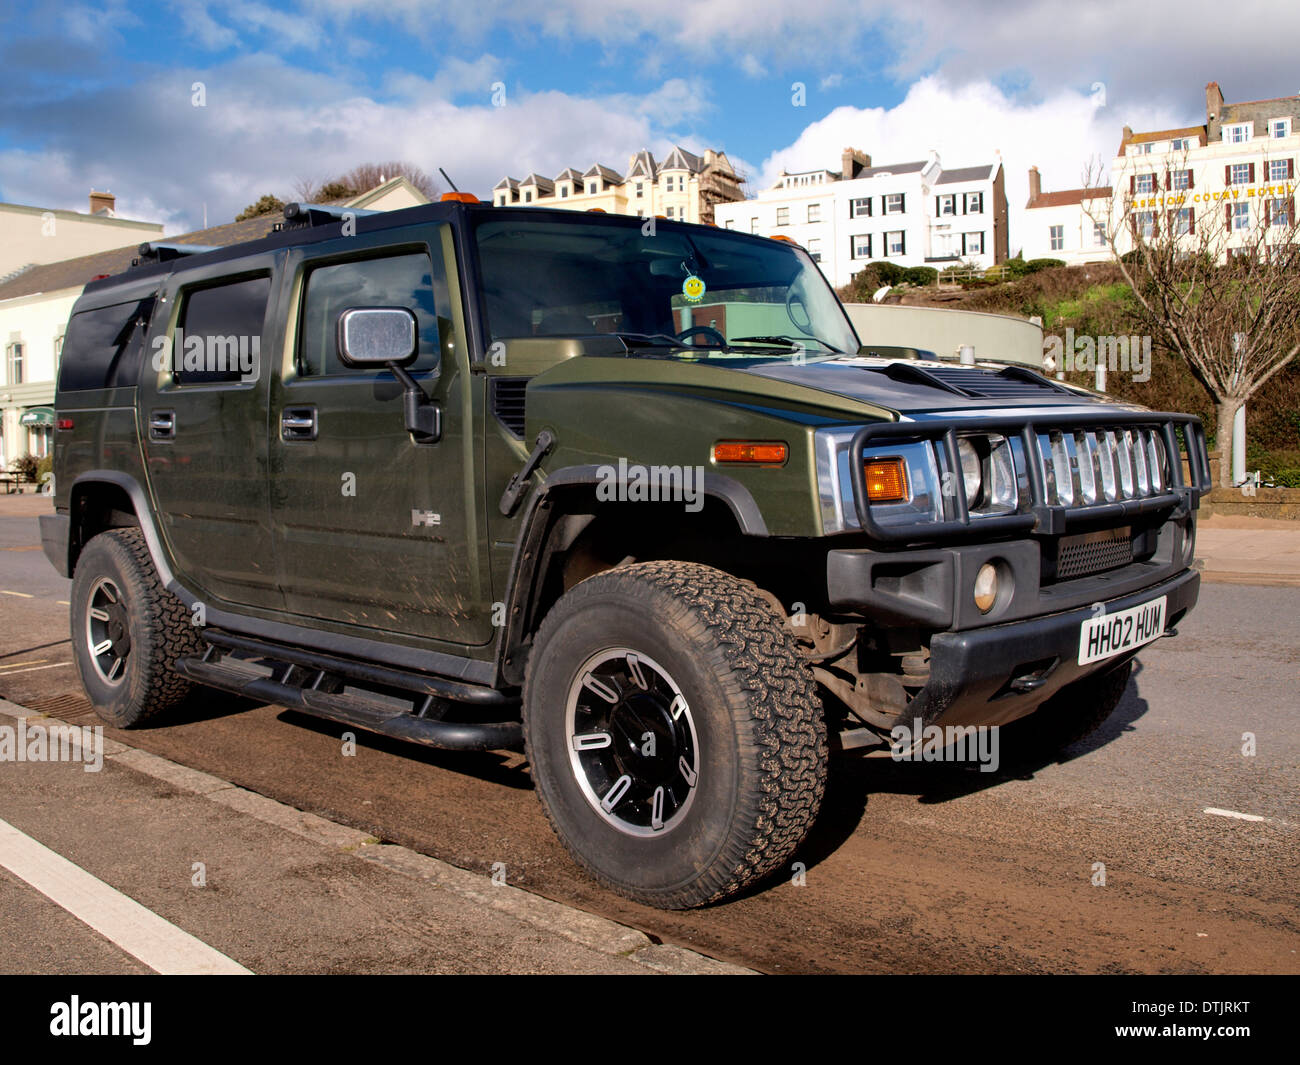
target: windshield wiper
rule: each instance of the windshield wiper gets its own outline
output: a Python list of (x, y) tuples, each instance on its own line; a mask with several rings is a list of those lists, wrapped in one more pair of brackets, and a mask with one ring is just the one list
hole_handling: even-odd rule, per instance
[[(805, 338), (782, 335), (772, 335), (770, 336), (758, 336), (733, 338), (732, 343), (749, 342), (763, 343), (784, 342), (793, 347), (798, 347)], [(840, 355), (846, 354), (836, 347), (816, 336), (808, 335), (805, 339), (810, 339), (835, 354)]]
[[(756, 354), (755, 348), (733, 348), (730, 343), (722, 345), (712, 344), (693, 344), (668, 334), (659, 333), (655, 334), (629, 333), (614, 333), (627, 347), (650, 348), (705, 354), (714, 352), (748, 354)], [(786, 354), (794, 348), (783, 345), (768, 349)]]

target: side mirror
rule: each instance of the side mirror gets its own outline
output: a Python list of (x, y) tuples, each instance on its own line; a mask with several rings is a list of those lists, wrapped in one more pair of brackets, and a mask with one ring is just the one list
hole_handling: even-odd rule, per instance
[(440, 411), (417, 382), (404, 368), (415, 360), (418, 353), (416, 341), (416, 318), (410, 310), (403, 308), (350, 308), (339, 316), (337, 330), (338, 354), (345, 365), (357, 367), (386, 367), (404, 387), (403, 404), (405, 427), (416, 444), (435, 444), (441, 437)]
[(351, 308), (340, 314), (337, 326), (337, 348), (340, 359), (346, 365), (357, 367), (390, 367), (394, 364), (403, 366), (413, 362), (417, 355), (416, 332), (416, 319), (410, 310), (403, 308)]

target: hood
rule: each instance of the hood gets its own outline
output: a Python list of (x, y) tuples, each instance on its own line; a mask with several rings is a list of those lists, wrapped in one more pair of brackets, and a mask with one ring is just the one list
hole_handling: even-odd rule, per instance
[(1023, 406), (1058, 410), (1101, 403), (1132, 410), (1136, 408), (1109, 397), (1049, 379), (1022, 366), (962, 366), (932, 361), (855, 358), (812, 362), (800, 365), (782, 361), (750, 362), (741, 372), (888, 408), (906, 417), (966, 412), (981, 413)]

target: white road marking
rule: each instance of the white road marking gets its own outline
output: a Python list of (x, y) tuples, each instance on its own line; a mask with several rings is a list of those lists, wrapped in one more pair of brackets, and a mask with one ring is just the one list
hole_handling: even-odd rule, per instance
[(1266, 817), (1217, 808), (1205, 808), (1203, 812), (1207, 814), (1215, 815), (1252, 822), (1264, 822), (1268, 820)]
[(69, 605), (71, 604), (67, 601), (56, 601), (56, 605)]
[(3, 594), (18, 597), (26, 598), (30, 599), (35, 597), (30, 594), (6, 590), (0, 590), (0, 594)]
[(249, 970), (92, 875), (4, 821), (0, 819), (0, 865), (147, 966), (160, 974), (250, 974)]
[(60, 668), (72, 665), (72, 663), (55, 663), (50, 665), (44, 665), (18, 669), (6, 669), (0, 666), (0, 676), (9, 676), (27, 672), (43, 670), (53, 668)]

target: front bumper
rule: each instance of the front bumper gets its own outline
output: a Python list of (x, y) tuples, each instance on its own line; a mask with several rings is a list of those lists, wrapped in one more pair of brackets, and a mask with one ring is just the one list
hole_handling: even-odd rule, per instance
[[(920, 718), (924, 725), (1001, 725), (1025, 716), (1066, 686), (1089, 675), (1112, 669), (1134, 656), (1136, 649), (1107, 660), (1080, 666), (1077, 661), (1081, 623), (1097, 614), (1095, 604), (1060, 613), (960, 632), (940, 632), (930, 639), (930, 680), (907, 707), (907, 720)], [(1175, 576), (1136, 592), (1103, 602), (1107, 615), (1166, 596), (1166, 632), (1196, 604), (1201, 579), (1196, 571), (1185, 570)]]

